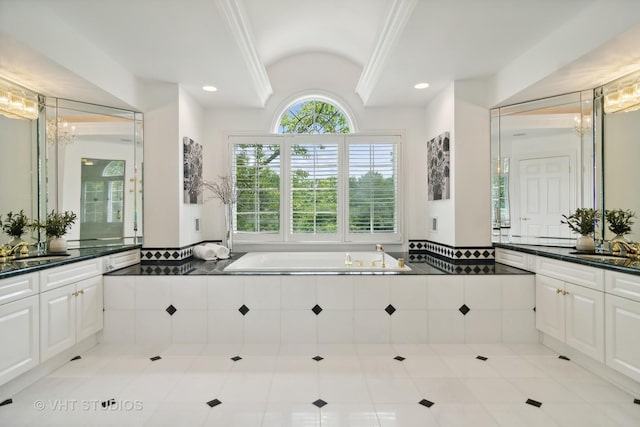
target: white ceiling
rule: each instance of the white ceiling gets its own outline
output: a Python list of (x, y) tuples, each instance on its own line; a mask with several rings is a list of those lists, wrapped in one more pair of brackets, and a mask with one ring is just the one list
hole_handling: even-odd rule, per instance
[[(511, 63), (596, 0), (229, 0), (20, 0), (34, 11), (46, 11), (51, 20), (57, 22), (109, 57), (135, 78), (180, 84), (205, 107), (262, 107), (271, 92), (268, 71), (270, 67), (294, 55), (311, 52), (329, 53), (345, 58), (362, 69), (360, 81), (354, 89), (368, 106), (422, 106), (453, 80), (489, 78)], [(48, 95), (74, 98), (74, 91), (84, 95), (97, 89), (85, 78), (74, 78), (59, 60), (52, 61), (32, 43), (20, 42), (20, 35), (4, 33), (0, 26), (0, 75), (14, 78)], [(593, 84), (596, 78), (585, 78), (585, 70), (593, 69), (596, 57), (577, 66), (568, 67), (553, 81), (538, 83), (538, 91), (549, 87), (563, 93), (559, 82), (571, 82), (573, 74), (581, 76), (581, 84)], [(414, 90), (413, 85), (421, 81), (430, 82), (431, 88), (421, 91)], [(206, 84), (217, 86), (219, 91), (213, 94), (204, 93), (200, 88)], [(104, 102), (113, 106), (113, 95), (104, 93)], [(0, 16), (4, 5), (16, 0), (0, 0)], [(98, 95), (94, 92), (91, 99), (97, 102)], [(64, 92), (56, 85), (63, 81)]]

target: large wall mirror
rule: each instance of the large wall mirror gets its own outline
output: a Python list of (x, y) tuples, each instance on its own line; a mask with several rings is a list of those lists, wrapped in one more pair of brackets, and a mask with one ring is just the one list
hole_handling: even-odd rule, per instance
[(89, 246), (128, 243), (138, 243), (142, 235), (142, 215), (143, 119), (140, 113), (60, 99), (46, 99), (46, 120), (47, 210), (74, 211), (78, 219), (67, 236), (70, 245)]
[(594, 166), (593, 91), (584, 91), (495, 109), (491, 111), (492, 203), (492, 232), (494, 242), (564, 245), (574, 245), (575, 237), (567, 226), (561, 223), (562, 215), (567, 215), (579, 207), (595, 207), (596, 176)]
[[(607, 210), (619, 209), (628, 210), (640, 215), (640, 193), (635, 189), (638, 163), (640, 159), (640, 72), (636, 72), (609, 83), (600, 88), (596, 89), (596, 98), (598, 102), (598, 106), (602, 111), (602, 132), (596, 136), (602, 139), (603, 176), (604, 190), (601, 194), (603, 208)], [(637, 217), (630, 233), (625, 237), (633, 241), (640, 241), (640, 224)], [(610, 240), (615, 237), (605, 225), (603, 229), (605, 239)]]
[[(40, 176), (39, 137), (40, 133), (38, 129), (40, 123), (41, 107), (44, 98), (33, 92), (0, 78), (0, 168), (3, 177), (2, 181), (3, 187), (0, 193), (0, 214), (4, 220), (9, 212), (17, 213), (21, 211), (30, 219), (38, 219), (43, 199), (40, 192)], [(29, 230), (22, 236), (24, 240), (35, 242), (38, 238), (38, 234)], [(3, 234), (0, 243), (5, 243), (12, 238)]]

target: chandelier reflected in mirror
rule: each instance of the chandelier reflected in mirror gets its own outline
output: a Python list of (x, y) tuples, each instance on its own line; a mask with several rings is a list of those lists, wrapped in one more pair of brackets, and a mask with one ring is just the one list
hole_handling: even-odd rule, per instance
[(76, 131), (75, 127), (59, 116), (56, 120), (52, 118), (46, 120), (46, 127), (47, 141), (53, 145), (57, 141), (59, 147), (68, 145), (75, 142), (76, 135), (75, 131)]
[(581, 116), (576, 114), (574, 117), (574, 130), (581, 138), (584, 134), (588, 134), (592, 129), (592, 121), (591, 117), (587, 115)]

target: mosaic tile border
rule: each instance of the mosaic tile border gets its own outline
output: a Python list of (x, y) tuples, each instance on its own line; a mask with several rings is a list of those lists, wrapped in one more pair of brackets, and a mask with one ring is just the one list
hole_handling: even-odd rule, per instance
[(478, 275), (495, 273), (495, 262), (483, 260), (472, 263), (453, 263), (442, 258), (426, 254), (409, 254), (409, 262), (426, 262), (432, 265), (438, 269), (448, 273), (459, 274), (474, 274)]
[(446, 259), (448, 262), (457, 263), (483, 263), (481, 262), (491, 263), (495, 261), (495, 249), (492, 247), (453, 247), (448, 245), (426, 240), (409, 240), (409, 255), (430, 255)]
[(169, 262), (179, 262), (191, 258), (193, 254), (193, 247), (205, 243), (221, 243), (221, 240), (207, 240), (179, 248), (147, 248), (143, 247), (141, 250), (141, 263)]

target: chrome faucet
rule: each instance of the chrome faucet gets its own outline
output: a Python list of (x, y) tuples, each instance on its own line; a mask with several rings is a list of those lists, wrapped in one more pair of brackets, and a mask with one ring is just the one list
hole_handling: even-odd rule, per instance
[(383, 245), (380, 244), (376, 244), (376, 250), (377, 252), (381, 252), (381, 266), (382, 268), (386, 268), (385, 259), (385, 251)]

